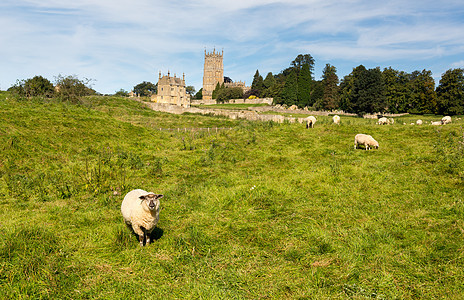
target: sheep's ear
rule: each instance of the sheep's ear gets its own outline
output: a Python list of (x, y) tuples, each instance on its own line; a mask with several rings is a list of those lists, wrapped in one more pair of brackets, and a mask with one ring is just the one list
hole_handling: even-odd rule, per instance
[(160, 199), (164, 197), (164, 195), (160, 194), (159, 194), (155, 195), (155, 197), (156, 199)]
[(144, 200), (146, 199), (146, 195), (141, 195), (143, 196), (139, 196), (139, 199)]

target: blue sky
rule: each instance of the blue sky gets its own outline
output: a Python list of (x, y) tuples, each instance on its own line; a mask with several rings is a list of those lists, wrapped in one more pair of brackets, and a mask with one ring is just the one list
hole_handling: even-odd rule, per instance
[(137, 84), (144, 81), (157, 82), (159, 70), (164, 74), (169, 71), (179, 77), (185, 72), (187, 85), (193, 85), (198, 91), (202, 86), (204, 51), (224, 50), (224, 74), (236, 81), (241, 80), (249, 85), (257, 68), (264, 77), (268, 72), (279, 73), (299, 54), (311, 54), (315, 60), (314, 78), (320, 80), (324, 66), (328, 63), (336, 67), (339, 78), (349, 74), (353, 68), (362, 64), (367, 68), (388, 67), (408, 72), (425, 69), (431, 70), (437, 83), (445, 71), (452, 68), (464, 68), (464, 4), (462, 0), (437, 1), (377, 0), (348, 0), (344, 1), (326, 0), (236, 0), (232, 1), (214, 0), (167, 1), (147, 0), (1, 0), (0, 5), (0, 90), (6, 90), (19, 79), (27, 79), (39, 74), (54, 82), (57, 75), (71, 75), (91, 79), (93, 88), (102, 93), (113, 93), (121, 89), (129, 91)]

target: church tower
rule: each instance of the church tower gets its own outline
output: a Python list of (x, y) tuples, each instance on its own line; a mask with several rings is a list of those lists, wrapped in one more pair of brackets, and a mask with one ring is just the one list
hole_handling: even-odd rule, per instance
[(223, 55), (223, 49), (221, 53), (215, 51), (215, 48), (212, 53), (207, 53), (205, 49), (204, 73), (203, 78), (203, 91), (202, 89), (203, 100), (212, 100), (212, 93), (216, 87), (217, 83), (221, 84), (224, 83)]

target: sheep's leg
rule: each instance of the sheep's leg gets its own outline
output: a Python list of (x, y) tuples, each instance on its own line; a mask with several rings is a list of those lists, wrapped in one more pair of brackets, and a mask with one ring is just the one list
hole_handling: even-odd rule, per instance
[(144, 230), (144, 231), (146, 238), (146, 243), (147, 245), (151, 243), (150, 232), (146, 230)]
[(143, 231), (142, 227), (136, 226), (133, 228), (135, 233), (138, 235), (139, 239), (140, 246), (144, 247), (144, 238), (145, 240), (144, 233), (144, 229)]

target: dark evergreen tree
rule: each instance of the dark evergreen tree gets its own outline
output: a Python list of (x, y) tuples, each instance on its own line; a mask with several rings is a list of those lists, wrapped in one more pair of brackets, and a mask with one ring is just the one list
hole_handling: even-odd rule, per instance
[(251, 87), (253, 89), (259, 91), (260, 95), (256, 95), (259, 96), (264, 92), (264, 81), (262, 76), (260, 75), (258, 70), (256, 70)]
[(312, 76), (314, 69), (314, 65), (315, 61), (313, 57), (309, 54), (299, 54), (291, 63), (291, 68), (295, 69), (297, 72), (298, 75), (300, 71), (301, 71), (304, 65), (308, 65), (309, 66), (309, 70), (312, 78)]
[(336, 73), (336, 68), (327, 63), (324, 69), (322, 77), (323, 94), (320, 102), (316, 103), (317, 109), (332, 110), (338, 108), (339, 104), (339, 86), (338, 88), (339, 81), (338, 77)]
[(217, 99), (217, 96), (220, 91), (225, 88), (225, 87), (224, 83), (220, 84), (219, 81), (216, 85), (216, 86), (212, 93), (212, 99)]
[(439, 84), (436, 90), (438, 99), (438, 112), (441, 114), (455, 115), (459, 114), (460, 115), (464, 114), (464, 69), (459, 68), (457, 69), (450, 69), (445, 72), (442, 76), (440, 80)]
[(265, 97), (273, 97), (272, 94), (272, 90), (273, 88), (276, 84), (276, 80), (272, 72), (269, 72), (263, 82), (264, 87), (264, 91), (262, 95), (260, 96)]
[(297, 76), (296, 71), (292, 71), (287, 77), (281, 94), (281, 104), (285, 104), (289, 106), (298, 104), (298, 87)]
[(352, 98), (354, 83), (354, 79), (353, 72), (344, 77), (341, 81), (340, 83), (339, 90), (340, 99), (339, 106), (340, 109), (346, 112), (352, 112), (354, 111), (352, 102)]
[(311, 101), (310, 105), (316, 109), (321, 109), (317, 107), (317, 103), (321, 103), (324, 93), (324, 88), (323, 84), (321, 80), (317, 81), (313, 81), (312, 84)]
[(311, 73), (310, 69), (309, 64), (304, 64), (301, 69), (298, 75), (297, 81), (298, 87), (297, 85), (298, 105), (300, 107), (310, 106), (311, 102), (311, 84), (312, 82)]
[(195, 94), (194, 99), (199, 100), (201, 100), (203, 96), (202, 94), (203, 88), (199, 88), (201, 89)]

